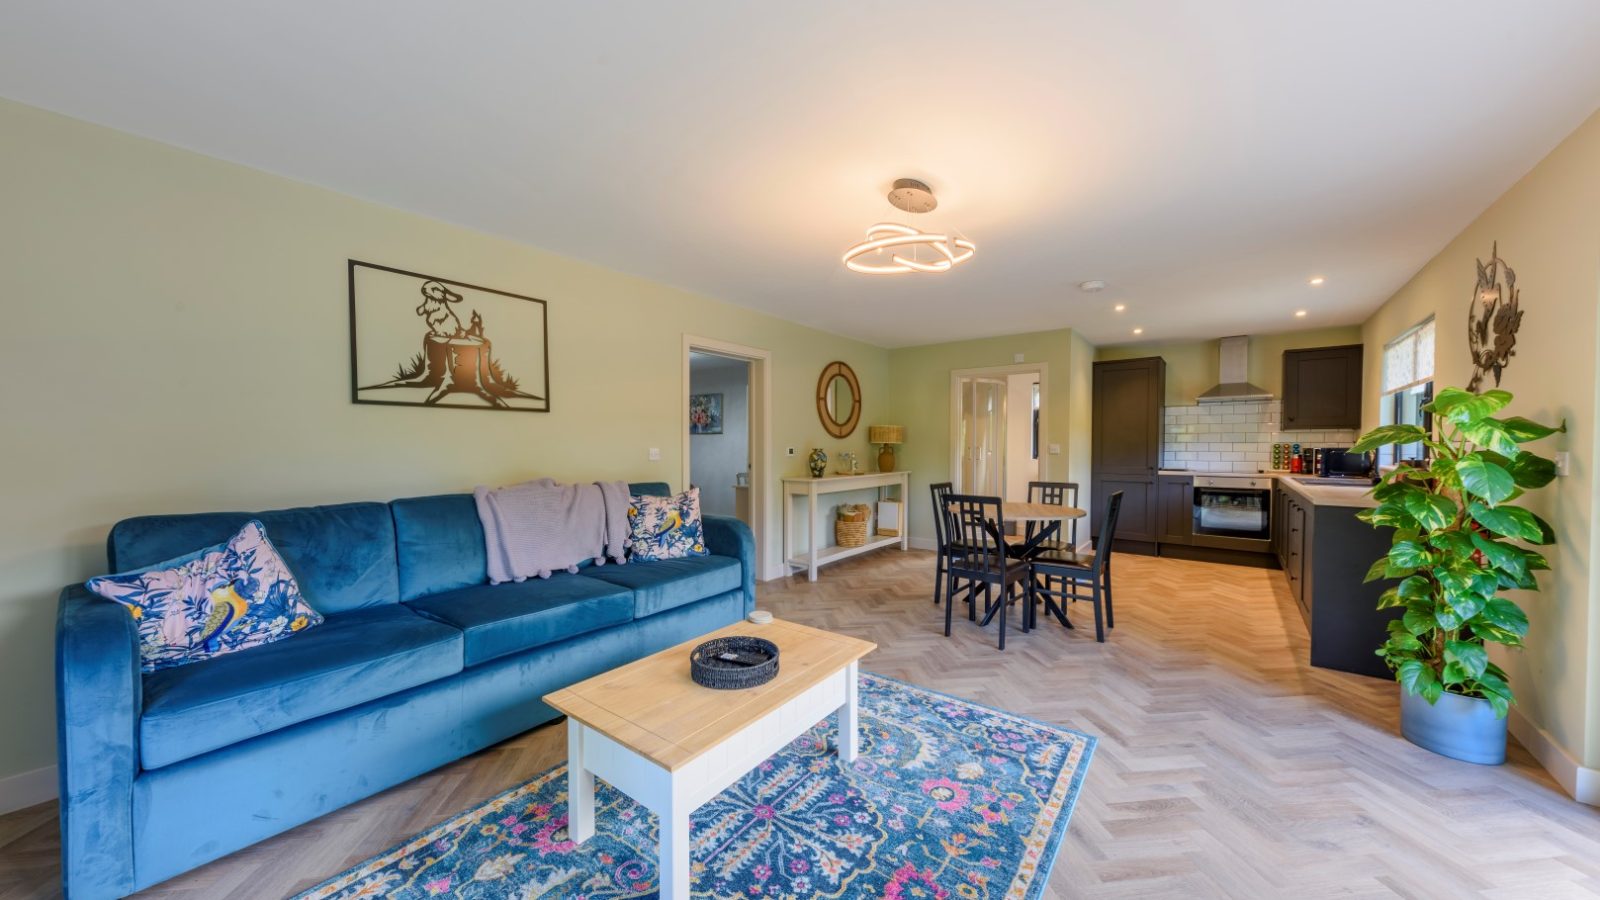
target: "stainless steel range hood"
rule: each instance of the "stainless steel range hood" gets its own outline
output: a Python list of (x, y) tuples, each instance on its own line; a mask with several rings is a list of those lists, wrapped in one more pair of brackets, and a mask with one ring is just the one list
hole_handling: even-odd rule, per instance
[(1220, 342), (1219, 361), (1219, 373), (1220, 383), (1199, 395), (1196, 402), (1207, 403), (1271, 400), (1273, 395), (1258, 386), (1248, 382), (1248, 353), (1249, 339), (1245, 336), (1224, 337)]

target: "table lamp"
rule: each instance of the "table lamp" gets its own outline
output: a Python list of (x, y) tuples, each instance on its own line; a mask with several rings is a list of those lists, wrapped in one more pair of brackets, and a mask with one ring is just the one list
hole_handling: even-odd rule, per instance
[(903, 443), (905, 430), (903, 426), (893, 425), (874, 425), (869, 427), (869, 443), (882, 445), (878, 458), (878, 464), (880, 472), (892, 472), (895, 468), (895, 457), (894, 446)]

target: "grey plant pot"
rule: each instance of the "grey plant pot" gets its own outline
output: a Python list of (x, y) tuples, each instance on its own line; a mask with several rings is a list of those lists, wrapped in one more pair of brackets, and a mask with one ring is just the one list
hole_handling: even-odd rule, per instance
[(1496, 716), (1488, 701), (1449, 693), (1443, 694), (1435, 704), (1430, 705), (1427, 700), (1401, 688), (1401, 734), (1412, 743), (1447, 757), (1478, 764), (1497, 765), (1505, 761), (1507, 734), (1507, 720)]

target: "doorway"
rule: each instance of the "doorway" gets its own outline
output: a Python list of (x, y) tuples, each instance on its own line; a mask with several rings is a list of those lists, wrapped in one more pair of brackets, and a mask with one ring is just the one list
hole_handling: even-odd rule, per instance
[(770, 405), (769, 351), (711, 339), (685, 335), (683, 353), (683, 484), (699, 486), (703, 513), (738, 518), (751, 527), (754, 536), (759, 579), (765, 579), (771, 563), (765, 558), (770, 433), (767, 411)]
[(996, 496), (1013, 501), (1026, 501), (1028, 482), (1038, 480), (1043, 469), (1041, 452), (1046, 433), (1046, 363), (1037, 363), (952, 371), (951, 394), (951, 479), (956, 492)]

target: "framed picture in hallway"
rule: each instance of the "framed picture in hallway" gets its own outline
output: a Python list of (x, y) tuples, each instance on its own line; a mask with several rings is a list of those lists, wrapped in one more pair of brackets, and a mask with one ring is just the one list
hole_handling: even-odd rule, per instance
[(692, 435), (723, 434), (723, 393), (709, 393), (691, 395), (689, 405), (689, 430)]
[(352, 391), (354, 403), (548, 413), (550, 409), (547, 310), (545, 300), (351, 259), (348, 263)]

